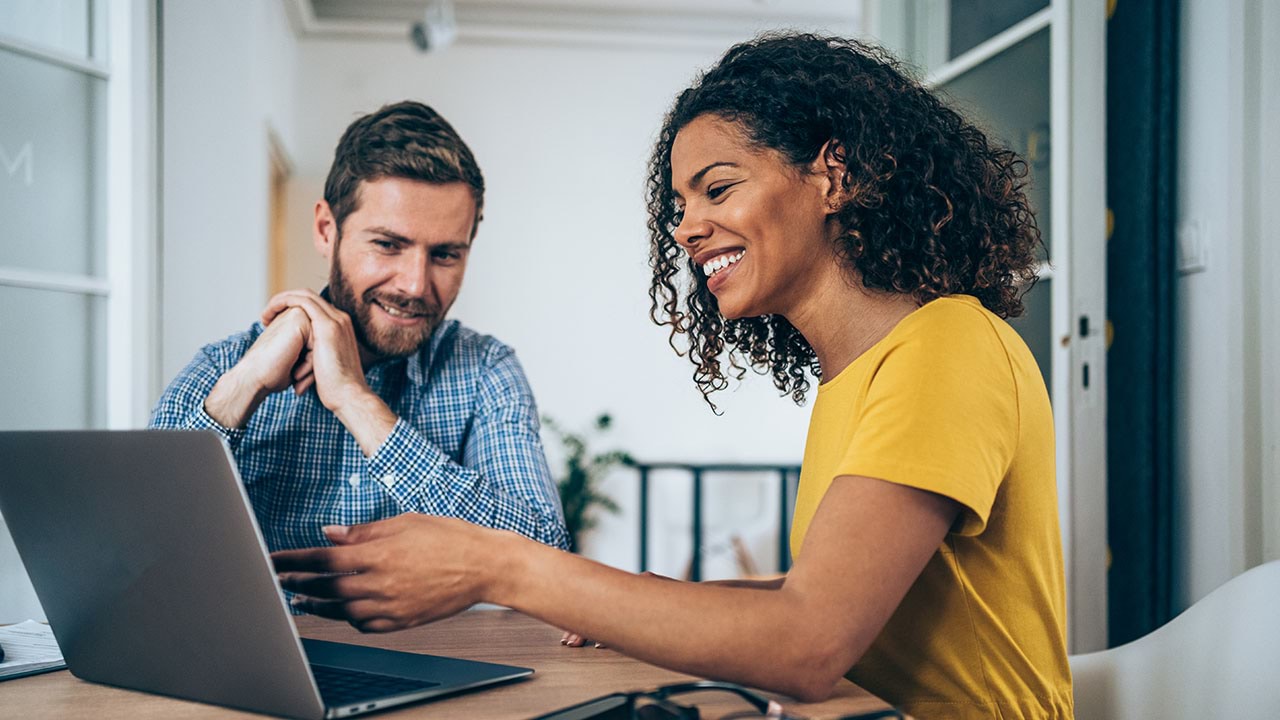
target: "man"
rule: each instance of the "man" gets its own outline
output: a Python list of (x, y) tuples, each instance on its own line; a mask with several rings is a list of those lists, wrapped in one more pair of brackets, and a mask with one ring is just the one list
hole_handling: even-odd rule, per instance
[(407, 513), (454, 516), (484, 526), (512, 530), (552, 546), (568, 547), (561, 509), (540, 442), (537, 410), (523, 370), (508, 346), (444, 318), (458, 294), (483, 206), (484, 179), (469, 149), (446, 120), (424, 104), (403, 101), (356, 120), (341, 137), (313, 223), (314, 246), (330, 263), (329, 285), (322, 293), (294, 289), (273, 296), (254, 327), (204, 348), (166, 390), (152, 413), (152, 428), (213, 429), (226, 439), (235, 455), (265, 538), (272, 551), (324, 543), (321, 526), (357, 524)]

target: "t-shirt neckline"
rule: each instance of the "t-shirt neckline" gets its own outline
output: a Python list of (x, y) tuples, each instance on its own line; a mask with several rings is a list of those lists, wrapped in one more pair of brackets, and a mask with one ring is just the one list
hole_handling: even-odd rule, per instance
[(920, 306), (897, 322), (883, 337), (863, 352), (832, 378), (819, 383), (818, 390), (820, 395), (824, 388), (832, 387), (843, 378), (853, 374), (852, 370), (874, 354), (879, 347), (887, 342), (903, 329), (926, 308), (941, 300), (955, 300), (971, 304), (981, 305), (975, 296), (964, 294), (953, 294), (938, 297)]

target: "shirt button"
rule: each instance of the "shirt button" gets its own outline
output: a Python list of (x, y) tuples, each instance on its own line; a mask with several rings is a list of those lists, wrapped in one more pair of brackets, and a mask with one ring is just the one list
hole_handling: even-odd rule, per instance
[(359, 486), (361, 479), (359, 473), (354, 473), (348, 478), (348, 482), (351, 487), (355, 488)]
[(384, 475), (380, 480), (385, 487), (390, 488), (397, 483), (398, 479), (395, 474), (389, 473)]

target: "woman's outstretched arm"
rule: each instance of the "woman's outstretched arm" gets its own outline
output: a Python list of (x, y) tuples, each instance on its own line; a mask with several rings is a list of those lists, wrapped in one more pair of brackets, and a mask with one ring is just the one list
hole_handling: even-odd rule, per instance
[(283, 586), (299, 595), (293, 601), (305, 611), (350, 622), (363, 631), (381, 632), (405, 628), (450, 616), (479, 601), (504, 605), (601, 642), (629, 656), (679, 671), (778, 691), (809, 701), (827, 698), (838, 680), (864, 653), (944, 539), (960, 508), (953, 500), (928, 492), (865, 477), (840, 477), (831, 484), (811, 524), (800, 556), (779, 589), (762, 589), (672, 581), (625, 572), (533, 542), (515, 534), (483, 528), (450, 518), (408, 515), (360, 526), (326, 529), (335, 547), (277, 552), (273, 555)]

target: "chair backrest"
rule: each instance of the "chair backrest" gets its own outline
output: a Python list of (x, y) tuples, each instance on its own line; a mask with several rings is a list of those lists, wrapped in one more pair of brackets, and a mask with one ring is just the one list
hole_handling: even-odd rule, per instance
[(1080, 720), (1203, 720), (1207, 718), (1259, 719), (1274, 720), (1280, 717), (1280, 561), (1269, 562), (1233, 578), (1162, 627), (1137, 640), (1113, 649), (1070, 657), (1074, 680), (1076, 717)]

